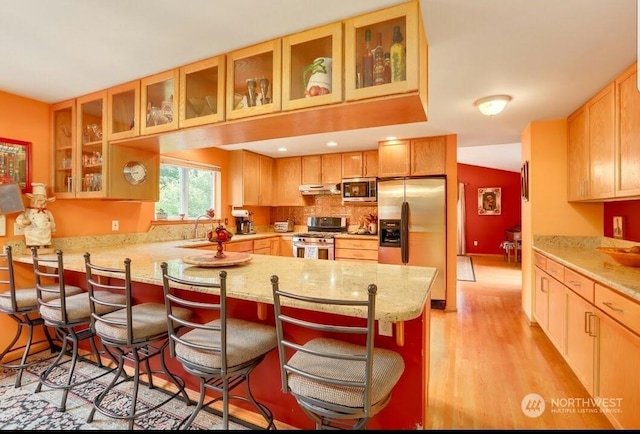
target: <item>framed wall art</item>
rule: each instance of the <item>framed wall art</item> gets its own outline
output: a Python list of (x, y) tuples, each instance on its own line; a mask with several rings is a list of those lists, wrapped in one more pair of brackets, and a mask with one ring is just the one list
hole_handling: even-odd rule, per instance
[(523, 163), (521, 170), (521, 192), (522, 198), (525, 202), (529, 200), (529, 164), (528, 160)]
[(478, 215), (501, 215), (501, 188), (497, 187), (491, 187), (487, 188), (478, 188)]
[(10, 139), (0, 137), (0, 185), (17, 183), (23, 194), (31, 191), (31, 143), (28, 142)]
[(622, 216), (614, 216), (613, 219), (613, 237), (619, 239), (624, 239), (624, 221)]

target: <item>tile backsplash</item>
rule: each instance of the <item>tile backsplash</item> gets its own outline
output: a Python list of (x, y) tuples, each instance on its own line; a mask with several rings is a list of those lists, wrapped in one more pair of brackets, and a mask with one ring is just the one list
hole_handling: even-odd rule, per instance
[(319, 195), (310, 197), (308, 206), (273, 207), (271, 213), (271, 221), (285, 221), (289, 218), (293, 219), (295, 225), (306, 225), (307, 217), (347, 217), (347, 225), (350, 229), (354, 229), (360, 226), (364, 227), (367, 223), (366, 217), (370, 214), (377, 215), (378, 211), (377, 204), (356, 205), (352, 204), (343, 204), (340, 195)]

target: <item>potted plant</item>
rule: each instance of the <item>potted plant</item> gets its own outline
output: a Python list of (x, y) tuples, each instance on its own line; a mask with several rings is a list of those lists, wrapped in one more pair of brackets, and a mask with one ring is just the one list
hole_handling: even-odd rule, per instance
[(374, 214), (369, 214), (366, 218), (369, 224), (369, 228), (368, 229), (370, 234), (377, 234), (378, 228), (378, 216)]

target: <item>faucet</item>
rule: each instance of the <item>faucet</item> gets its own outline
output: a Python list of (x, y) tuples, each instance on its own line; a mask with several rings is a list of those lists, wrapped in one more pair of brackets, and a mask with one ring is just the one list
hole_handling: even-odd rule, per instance
[[(201, 218), (206, 218), (212, 221), (213, 220), (212, 217), (211, 217), (206, 214), (202, 214), (196, 218), (194, 229), (194, 239), (197, 239), (198, 237), (198, 225)], [(206, 236), (206, 231), (205, 233), (205, 238)]]

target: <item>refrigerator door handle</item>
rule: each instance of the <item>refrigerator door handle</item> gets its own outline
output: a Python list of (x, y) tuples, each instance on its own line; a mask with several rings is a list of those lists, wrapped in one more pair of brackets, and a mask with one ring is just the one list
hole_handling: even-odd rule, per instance
[(409, 215), (409, 203), (405, 201), (402, 203), (401, 212), (401, 259), (403, 264), (408, 264), (409, 260), (409, 222), (408, 223)]

